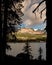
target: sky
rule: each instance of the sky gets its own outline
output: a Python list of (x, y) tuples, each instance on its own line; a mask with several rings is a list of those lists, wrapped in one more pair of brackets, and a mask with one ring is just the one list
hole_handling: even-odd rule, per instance
[(24, 14), (25, 15), (21, 17), (23, 22), (21, 25), (22, 29), (24, 27), (32, 28), (30, 27), (38, 29), (38, 26), (41, 30), (42, 29), (46, 27), (46, 23), (43, 24), (43, 22), (46, 17), (46, 9), (44, 12), (43, 10), (42, 19), (40, 17), (40, 11), (44, 9), (46, 6), (45, 2), (40, 6), (38, 11), (36, 11), (36, 17), (34, 13), (32, 13), (32, 12), (42, 0), (26, 0), (22, 3), (24, 7), (23, 9), (22, 7), (22, 11)]
[[(38, 29), (42, 30), (46, 27), (46, 23), (40, 23), (32, 26), (26, 27), (29, 28)], [(23, 22), (21, 25), (22, 28), (25, 28), (25, 24)]]

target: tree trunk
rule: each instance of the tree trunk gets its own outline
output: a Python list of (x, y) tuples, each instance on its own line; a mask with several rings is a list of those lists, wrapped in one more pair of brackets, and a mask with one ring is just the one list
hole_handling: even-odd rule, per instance
[(1, 8), (1, 2), (3, 1), (0, 0), (0, 59), (2, 63), (2, 19)]
[[(4, 8), (4, 12), (3, 10), (4, 14), (4, 20), (2, 22), (3, 17), (2, 19), (3, 13), (1, 14), (1, 18), (0, 27), (1, 25), (0, 30), (1, 30), (0, 32), (0, 36), (1, 38), (0, 39), (1, 43), (0, 41), (1, 48), (0, 46), (1, 56), (1, 61), (4, 65), (5, 59), (5, 57), (6, 53), (5, 55), (6, 51), (6, 37), (7, 25), (7, 0), (3, 0)], [(3, 25), (3, 30), (2, 27), (2, 23)], [(3, 36), (2, 34), (3, 32)], [(2, 5), (2, 2), (1, 3)], [(2, 11), (1, 10), (1, 12), (2, 12)]]

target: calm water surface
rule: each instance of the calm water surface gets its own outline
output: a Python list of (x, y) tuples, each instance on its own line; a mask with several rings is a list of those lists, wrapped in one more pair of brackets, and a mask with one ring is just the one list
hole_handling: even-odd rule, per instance
[[(34, 58), (38, 58), (39, 54), (39, 52), (38, 51), (41, 46), (42, 50), (42, 58), (46, 60), (46, 42), (30, 42), (29, 44), (31, 47), (32, 51), (31, 52)], [(6, 48), (6, 54), (9, 55), (15, 56), (20, 53), (24, 51), (23, 49), (25, 45), (25, 43), (6, 43), (11, 46), (12, 50), (7, 50)]]

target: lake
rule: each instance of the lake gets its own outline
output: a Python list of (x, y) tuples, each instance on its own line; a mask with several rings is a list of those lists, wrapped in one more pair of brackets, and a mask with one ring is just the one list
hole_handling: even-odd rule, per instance
[[(46, 61), (46, 42), (30, 42), (29, 44), (31, 47), (32, 51), (31, 52), (33, 56), (34, 60), (36, 58), (37, 59), (39, 55), (39, 49), (41, 46), (42, 50), (42, 59), (45, 59)], [(11, 43), (12, 42), (8, 43), (7, 44), (11, 46), (12, 50), (7, 50), (6, 48), (6, 54), (9, 55), (15, 56), (20, 53), (25, 51), (22, 49), (25, 47), (25, 43), (24, 42), (22, 43), (13, 43), (15, 42)]]

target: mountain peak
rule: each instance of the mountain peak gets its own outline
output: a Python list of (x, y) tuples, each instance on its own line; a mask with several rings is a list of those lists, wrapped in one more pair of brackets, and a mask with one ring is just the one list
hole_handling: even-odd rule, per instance
[(24, 33), (35, 34), (43, 34), (44, 32), (40, 30), (35, 30), (31, 28), (22, 28), (16, 32), (19, 33)]

